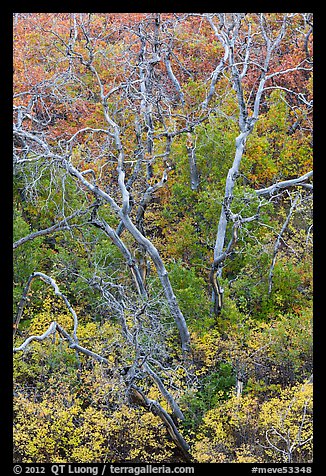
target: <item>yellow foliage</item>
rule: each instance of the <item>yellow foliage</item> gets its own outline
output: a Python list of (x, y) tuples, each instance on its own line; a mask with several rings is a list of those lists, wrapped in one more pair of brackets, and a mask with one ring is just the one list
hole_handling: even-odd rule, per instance
[(40, 335), (44, 333), (48, 328), (51, 322), (55, 321), (69, 332), (73, 329), (73, 317), (67, 308), (65, 304), (62, 299), (54, 296), (47, 296), (44, 300), (42, 304), (42, 309), (40, 312), (34, 313), (31, 322), (29, 329), (29, 335)]
[(313, 390), (311, 384), (298, 384), (291, 388), (286, 388), (279, 396), (263, 403), (259, 417), (259, 426), (261, 430), (261, 434), (260, 441), (265, 447), (266, 454), (275, 460), (275, 462), (297, 462), (306, 461), (312, 458), (312, 448), (313, 426), (312, 416), (313, 404)]
[(112, 412), (104, 408), (97, 408), (93, 405), (83, 408), (83, 400), (71, 396), (65, 387), (59, 394), (51, 395), (44, 395), (43, 399), (39, 401), (20, 396), (16, 397), (14, 401), (15, 422), (14, 427), (14, 443), (15, 461), (27, 463), (38, 462), (102, 462), (106, 461), (115, 462), (148, 462), (157, 463), (173, 461), (175, 450), (175, 444), (170, 440), (165, 427), (159, 418), (142, 408), (132, 408), (124, 404)]
[(192, 344), (193, 348), (194, 360), (199, 360), (203, 364), (197, 371), (197, 375), (200, 375), (206, 372), (205, 367), (210, 367), (216, 363), (216, 359), (221, 347), (220, 344), (220, 334), (217, 329), (213, 329), (209, 332), (201, 335), (196, 332), (192, 332), (191, 337)]
[(299, 384), (293, 387), (284, 389), (279, 396), (259, 404), (259, 400), (248, 395), (234, 396), (216, 408), (209, 410), (203, 418), (203, 423), (194, 437), (192, 453), (198, 462), (219, 462), (223, 453), (226, 462), (254, 462), (258, 463), (277, 462), (306, 462), (312, 460), (312, 384)]
[(264, 463), (264, 461), (257, 455), (257, 451), (255, 447), (247, 444), (243, 444), (243, 445), (236, 449), (235, 453), (236, 457), (235, 462), (240, 463)]
[(195, 442), (194, 446), (192, 450), (192, 455), (197, 463), (223, 463), (227, 462), (227, 457), (223, 452), (219, 452), (216, 447), (209, 438), (203, 437), (200, 441)]

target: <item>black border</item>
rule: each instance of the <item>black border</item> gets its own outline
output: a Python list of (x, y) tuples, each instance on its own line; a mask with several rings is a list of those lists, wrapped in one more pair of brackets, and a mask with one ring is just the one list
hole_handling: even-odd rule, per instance
[(1, 450), (0, 466), (5, 465), (4, 474), (12, 474), (12, 419), (13, 414), (12, 405), (13, 383), (12, 377), (13, 373), (12, 354), (12, 326), (13, 300), (12, 279), (13, 275), (12, 264), (13, 260), (12, 243), (13, 236), (12, 229), (12, 207), (13, 199), (12, 176), (12, 88), (13, 61), (12, 56), (12, 19), (5, 13), (1, 17), (1, 35), (3, 39), (1, 50), (3, 65), (1, 77), (2, 82), (1, 93), (1, 131), (2, 135), (1, 146), (1, 166), (2, 170), (1, 177), (1, 226), (0, 231), (1, 241), (0, 263), (1, 275), (1, 294), (0, 301), (1, 305), (0, 312), (1, 317), (0, 348), (3, 353), (1, 357), (1, 411), (0, 428), (3, 433), (0, 446)]

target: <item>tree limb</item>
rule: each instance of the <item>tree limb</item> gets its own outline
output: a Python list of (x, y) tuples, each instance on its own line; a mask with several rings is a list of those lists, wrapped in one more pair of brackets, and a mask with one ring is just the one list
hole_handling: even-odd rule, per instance
[(26, 236), (21, 238), (12, 244), (14, 250), (23, 244), (36, 238), (40, 236), (48, 235), (49, 234), (60, 231), (65, 230), (70, 228), (67, 222), (74, 218), (74, 217), (86, 214), (89, 210), (83, 211), (78, 210), (69, 216), (48, 228), (34, 232)]
[(23, 292), (22, 297), (18, 306), (18, 310), (14, 326), (14, 338), (17, 331), (21, 318), (23, 310), (27, 300), (27, 296), (33, 280), (36, 278), (39, 278), (48, 284), (53, 287), (55, 295), (62, 298), (73, 317), (74, 326), (73, 327), (73, 332), (74, 342), (78, 343), (77, 333), (78, 321), (77, 315), (66, 296), (60, 292), (59, 288), (54, 279), (43, 273), (39, 272), (34, 272), (29, 276), (27, 283)]
[(272, 185), (266, 188), (260, 189), (255, 191), (258, 196), (272, 195), (273, 193), (278, 191), (278, 190), (294, 186), (302, 186), (311, 189), (313, 188), (313, 185), (304, 183), (313, 175), (313, 171), (309, 171), (309, 172), (298, 178), (288, 180), (279, 182)]

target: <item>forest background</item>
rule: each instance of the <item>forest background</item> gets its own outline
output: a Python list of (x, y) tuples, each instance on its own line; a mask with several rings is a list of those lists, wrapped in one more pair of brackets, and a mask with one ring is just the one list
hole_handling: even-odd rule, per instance
[(312, 14), (247, 13), (209, 14), (114, 14), (27, 13), (14, 15), (14, 457), (19, 462), (312, 462), (312, 154)]

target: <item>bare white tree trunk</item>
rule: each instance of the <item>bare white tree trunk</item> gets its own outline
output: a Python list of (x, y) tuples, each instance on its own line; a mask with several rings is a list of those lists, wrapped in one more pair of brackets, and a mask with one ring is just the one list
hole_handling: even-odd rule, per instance
[[(231, 20), (226, 20), (225, 15), (220, 15), (220, 24), (218, 29), (214, 23), (212, 17), (207, 17), (217, 37), (223, 43), (225, 51), (228, 51), (228, 62), (231, 69), (232, 84), (237, 96), (239, 111), (239, 124), (240, 132), (235, 141), (235, 153), (233, 163), (227, 174), (224, 196), (218, 226), (214, 250), (214, 258), (212, 269), (216, 271), (216, 281), (222, 275), (223, 263), (220, 258), (223, 253), (228, 222), (227, 212), (230, 208), (233, 198), (233, 193), (237, 178), (239, 174), (240, 166), (244, 151), (247, 139), (254, 127), (258, 119), (261, 100), (266, 80), (270, 77), (267, 74), (272, 52), (279, 44), (285, 33), (286, 21), (286, 15), (284, 16), (283, 23), (277, 37), (273, 40), (269, 37), (265, 28), (263, 16), (261, 14), (260, 21), (261, 32), (266, 44), (266, 52), (264, 62), (261, 68), (261, 74), (254, 100), (253, 113), (249, 117), (248, 108), (244, 96), (242, 80), (247, 70), (250, 55), (251, 35), (250, 29), (248, 30), (245, 59), (243, 65), (242, 71), (240, 73), (235, 57), (235, 46), (239, 36), (240, 27), (243, 21), (244, 15), (240, 13), (232, 14)], [(213, 300), (216, 304), (217, 295), (213, 291)]]

